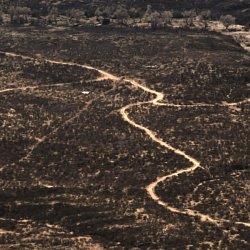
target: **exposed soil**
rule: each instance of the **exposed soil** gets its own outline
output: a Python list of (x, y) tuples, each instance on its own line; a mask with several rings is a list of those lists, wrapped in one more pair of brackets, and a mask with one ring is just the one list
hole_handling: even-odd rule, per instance
[[(2, 205), (1, 244), (6, 248), (35, 247), (42, 248), (125, 249), (137, 248), (142, 249), (161, 249), (166, 247), (179, 249), (206, 248), (247, 248), (248, 244), (249, 219), (246, 214), (248, 209), (242, 206), (248, 202), (247, 188), (249, 180), (247, 162), (245, 151), (246, 145), (244, 140), (230, 140), (240, 147), (237, 153), (229, 155), (229, 166), (221, 168), (213, 162), (214, 152), (210, 150), (215, 142), (200, 134), (210, 128), (212, 137), (221, 129), (217, 125), (222, 122), (239, 136), (246, 133), (247, 115), (249, 104), (249, 97), (246, 91), (249, 58), (231, 40), (227, 41), (234, 52), (226, 57), (238, 58), (236, 64), (238, 68), (234, 70), (230, 63), (224, 66), (214, 63), (211, 67), (216, 73), (212, 70), (202, 83), (197, 81), (201, 72), (205, 75), (205, 63), (190, 75), (186, 74), (185, 82), (176, 87), (172, 81), (180, 76), (168, 62), (162, 70), (158, 67), (144, 68), (149, 64), (143, 61), (134, 72), (125, 55), (118, 55), (123, 59), (121, 67), (113, 67), (112, 74), (96, 66), (109, 69), (116, 62), (114, 55), (92, 64), (88, 60), (83, 64), (79, 58), (78, 62), (66, 62), (65, 55), (47, 57), (46, 52), (40, 56), (43, 49), (37, 49), (37, 56), (19, 54), (26, 46), (24, 41), (17, 44), (21, 47), (10, 50), (8, 43), (1, 41), (6, 50), (18, 52), (1, 52), (2, 70), (7, 73), (0, 76), (4, 80), (1, 89), (2, 140), (4, 157), (1, 157)], [(217, 89), (224, 89), (225, 93), (213, 96), (215, 89), (210, 88), (207, 97), (201, 94), (194, 98), (192, 91), (203, 89), (220, 71), (221, 73)], [(219, 212), (223, 207), (211, 206), (213, 199), (233, 208), (229, 214)], [(221, 151), (225, 153), (229, 150), (224, 141), (230, 134), (225, 128), (220, 139)], [(178, 64), (193, 68), (196, 59), (185, 58), (178, 60)], [(237, 195), (244, 204), (232, 203)], [(219, 189), (223, 182), (223, 190), (218, 196), (214, 196)], [(197, 131), (196, 137), (188, 132), (190, 128)], [(126, 46), (124, 40), (113, 50)], [(155, 34), (155, 38), (165, 39), (162, 34)], [(193, 53), (188, 49), (184, 53), (187, 57)], [(173, 87), (175, 94), (171, 97), (169, 93)], [(190, 93), (189, 98), (185, 97), (182, 93)], [(158, 80), (151, 81), (156, 73)], [(242, 164), (237, 163), (239, 157), (243, 160)], [(191, 86), (191, 79), (198, 82)], [(159, 53), (153, 47), (151, 53)], [(206, 60), (214, 60), (210, 54)], [(111, 47), (103, 45), (104, 51)], [(128, 76), (118, 78), (115, 74)], [(119, 34), (126, 40), (127, 35)], [(234, 184), (237, 177), (239, 185)], [(166, 58), (158, 56), (160, 61)], [(204, 142), (208, 142), (207, 151)], [(131, 69), (133, 73), (126, 74)], [(235, 79), (230, 79), (230, 73)], [(110, 64), (103, 65), (110, 60)], [(235, 192), (230, 191), (233, 187)]]

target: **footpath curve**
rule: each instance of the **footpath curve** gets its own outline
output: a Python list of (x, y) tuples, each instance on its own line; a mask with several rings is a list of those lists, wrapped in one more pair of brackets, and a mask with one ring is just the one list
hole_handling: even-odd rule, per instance
[[(191, 107), (222, 106), (224, 107), (233, 106), (248, 102), (250, 101), (250, 99), (246, 99), (240, 102), (236, 103), (229, 103), (209, 104), (201, 103), (188, 105), (161, 103), (164, 99), (164, 94), (160, 92), (151, 89), (132, 79), (123, 79), (105, 71), (96, 68), (88, 65), (77, 64), (79, 63), (57, 61), (53, 60), (46, 59), (43, 61), (53, 64), (63, 65), (70, 66), (75, 66), (96, 71), (100, 73), (105, 79), (109, 79), (116, 82), (120, 80), (132, 85), (132, 86), (155, 96), (156, 97), (148, 101), (129, 104), (121, 108), (119, 111), (124, 121), (128, 122), (132, 126), (142, 131), (150, 137), (152, 141), (157, 143), (164, 148), (173, 152), (178, 155), (182, 156), (191, 163), (189, 167), (179, 170), (171, 174), (159, 177), (145, 188), (149, 196), (150, 197), (161, 206), (173, 213), (183, 214), (191, 217), (195, 217), (199, 218), (201, 222), (209, 222), (219, 227), (223, 226), (224, 223), (232, 223), (231, 221), (219, 218), (214, 218), (206, 214), (201, 213), (195, 210), (189, 209), (179, 209), (169, 205), (168, 203), (164, 201), (156, 194), (155, 190), (158, 185), (162, 182), (166, 181), (170, 181), (172, 177), (193, 172), (199, 168), (202, 168), (199, 161), (182, 151), (172, 146), (157, 136), (156, 133), (147, 128), (142, 125), (136, 123), (136, 122), (129, 118), (128, 110), (133, 107), (142, 105), (147, 104), (159, 106), (174, 107)], [(18, 57), (24, 59), (34, 60), (37, 58), (34, 58), (13, 53), (5, 52), (0, 51), (0, 55), (3, 54), (10, 57)], [(233, 223), (246, 226), (246, 227), (250, 227), (250, 223), (238, 221)]]

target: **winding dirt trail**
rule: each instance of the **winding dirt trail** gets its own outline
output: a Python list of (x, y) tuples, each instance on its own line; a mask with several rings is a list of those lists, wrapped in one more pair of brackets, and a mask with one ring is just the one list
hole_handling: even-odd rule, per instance
[[(203, 222), (205, 221), (210, 222), (220, 227), (224, 223), (230, 223), (230, 221), (225, 219), (213, 218), (210, 216), (191, 209), (179, 209), (169, 205), (167, 202), (162, 201), (160, 197), (156, 194), (155, 190), (157, 186), (161, 183), (165, 181), (171, 180), (172, 177), (178, 176), (184, 173), (188, 173), (193, 172), (198, 168), (202, 168), (199, 161), (180, 150), (163, 141), (161, 138), (157, 137), (156, 133), (145, 127), (136, 123), (131, 119), (130, 119), (127, 111), (131, 108), (135, 106), (139, 106), (143, 104), (151, 104), (160, 106), (177, 107), (188, 107), (213, 106), (217, 105), (224, 106), (229, 106), (238, 105), (249, 101), (249, 99), (242, 101), (238, 103), (220, 104), (211, 105), (209, 104), (187, 105), (170, 104), (166, 104), (160, 103), (164, 98), (164, 94), (148, 88), (133, 80), (126, 79), (125, 81), (147, 92), (156, 96), (155, 98), (147, 102), (140, 102), (128, 105), (122, 108), (121, 108), (120, 112), (124, 120), (134, 127), (138, 128), (147, 134), (151, 139), (159, 144), (163, 147), (183, 157), (188, 160), (191, 164), (190, 166), (184, 169), (181, 169), (171, 174), (165, 176), (159, 177), (156, 180), (146, 187), (149, 196), (159, 204), (168, 210), (174, 213), (184, 214), (193, 217), (197, 217)], [(245, 226), (250, 227), (250, 223), (242, 222), (235, 222), (235, 224), (241, 224)]]
[[(96, 68), (86, 65), (76, 64), (78, 63), (56, 61), (47, 59), (43, 61), (45, 61), (54, 64), (62, 65), (75, 66), (96, 71), (100, 73), (103, 78), (118, 82), (120, 80), (125, 82), (133, 86), (133, 87), (141, 89), (143, 91), (155, 96), (156, 97), (148, 101), (129, 104), (125, 106), (120, 109), (120, 113), (124, 121), (128, 122), (132, 126), (142, 131), (150, 137), (153, 141), (157, 143), (164, 148), (173, 152), (183, 157), (190, 162), (190, 166), (184, 169), (181, 169), (171, 174), (159, 177), (153, 182), (146, 187), (146, 191), (151, 198), (161, 206), (170, 211), (170, 212), (187, 215), (187, 216), (199, 218), (201, 222), (209, 222), (219, 227), (223, 226), (224, 223), (231, 223), (231, 221), (219, 218), (213, 218), (210, 216), (191, 209), (179, 209), (174, 207), (170, 205), (164, 201), (157, 195), (155, 190), (157, 186), (161, 183), (165, 181), (170, 181), (173, 177), (181, 175), (185, 173), (187, 174), (193, 172), (199, 168), (202, 168), (199, 161), (182, 151), (172, 146), (158, 137), (156, 133), (144, 126), (136, 123), (136, 122), (129, 118), (129, 114), (128, 110), (136, 106), (140, 106), (144, 104), (157, 105), (155, 106), (178, 107), (201, 107), (222, 106), (224, 107), (233, 106), (248, 102), (250, 101), (250, 98), (237, 103), (202, 104), (202, 103), (186, 105), (178, 104), (173, 104), (163, 103), (164, 99), (164, 94), (160, 92), (151, 89), (132, 79), (122, 79), (112, 74)], [(18, 57), (20, 58), (34, 60), (35, 58), (19, 55), (14, 53), (0, 52), (0, 54), (4, 54), (5, 56)], [(239, 224), (250, 228), (250, 223), (238, 221), (233, 224)], [(41, 140), (44, 141), (45, 137)], [(35, 147), (38, 145), (36, 143)]]

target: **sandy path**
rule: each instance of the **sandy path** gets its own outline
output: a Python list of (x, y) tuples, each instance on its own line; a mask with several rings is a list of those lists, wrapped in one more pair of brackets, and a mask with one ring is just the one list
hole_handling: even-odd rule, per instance
[[(133, 80), (124, 80), (130, 83), (135, 86), (149, 93), (156, 95), (155, 98), (147, 102), (140, 102), (128, 105), (124, 107), (120, 110), (121, 116), (122, 114), (123, 119), (133, 126), (145, 132), (151, 139), (159, 144), (163, 147), (174, 152), (175, 153), (182, 156), (190, 162), (191, 166), (187, 168), (179, 170), (171, 174), (157, 178), (157, 180), (148, 185), (146, 189), (150, 197), (154, 200), (160, 205), (172, 212), (176, 213), (183, 214), (194, 217), (198, 217), (202, 222), (207, 221), (219, 226), (223, 223), (230, 223), (230, 220), (219, 219), (215, 219), (209, 216), (210, 215), (203, 214), (197, 211), (189, 209), (182, 210), (171, 206), (166, 202), (162, 201), (155, 191), (156, 187), (162, 182), (170, 180), (173, 176), (178, 176), (184, 173), (189, 173), (194, 171), (200, 167), (200, 162), (195, 159), (184, 152), (172, 146), (156, 136), (156, 133), (145, 127), (136, 123), (130, 119), (127, 110), (135, 106), (139, 106), (146, 103), (156, 105), (172, 107), (190, 107), (210, 106), (215, 106), (208, 104), (188, 105), (166, 104), (158, 103), (164, 99), (164, 94), (150, 89)], [(236, 103), (229, 103), (230, 106), (241, 104), (245, 102), (249, 101), (249, 99)], [(237, 224), (241, 224), (250, 227), (250, 223), (240, 222), (234, 222)], [(221, 104), (221, 106), (229, 106), (226, 104)]]
[(181, 108), (179, 107), (184, 108), (201, 107), (228, 107), (237, 106), (243, 104), (248, 103), (250, 102), (250, 98), (247, 98), (243, 100), (238, 102), (233, 102), (229, 103), (224, 101), (225, 102), (212, 104), (205, 103), (187, 104), (175, 104), (160, 102), (157, 103), (158, 106), (174, 107)]
[[(164, 99), (164, 94), (160, 92), (151, 89), (132, 79), (123, 79), (123, 81), (129, 84), (146, 92), (155, 96), (152, 100), (141, 102), (133, 103), (125, 106), (120, 109), (120, 113), (123, 119), (131, 125), (136, 128), (142, 131), (149, 136), (152, 140), (160, 145), (166, 149), (172, 151), (188, 160), (190, 162), (190, 166), (184, 169), (181, 169), (171, 174), (159, 177), (156, 180), (146, 187), (146, 191), (151, 198), (160, 205), (171, 212), (199, 218), (203, 222), (209, 222), (221, 227), (223, 223), (231, 223), (231, 221), (218, 218), (213, 218), (210, 216), (191, 209), (179, 209), (169, 205), (168, 203), (164, 201), (156, 194), (155, 190), (158, 185), (162, 182), (166, 181), (170, 181), (174, 176), (178, 176), (185, 173), (189, 173), (193, 172), (199, 168), (201, 169), (200, 162), (191, 156), (180, 150), (163, 141), (161, 138), (157, 137), (156, 133), (147, 128), (142, 125), (136, 123), (136, 122), (129, 118), (128, 110), (135, 106), (140, 106), (143, 104), (147, 104), (159, 106), (176, 107), (187, 107), (214, 106), (219, 105), (225, 107), (237, 105), (244, 103), (249, 102), (249, 99), (247, 99), (237, 103), (226, 103), (211, 105), (213, 104), (200, 104), (185, 105), (161, 103)], [(105, 79), (109, 79), (113, 81), (121, 80), (120, 78), (114, 75), (99, 69), (97, 69), (88, 65), (83, 65), (75, 63), (50, 60), (44, 60), (47, 62), (54, 64), (77, 66), (86, 69), (94, 70), (100, 73)], [(19, 55), (12, 53), (0, 52), (0, 54), (13, 57), (20, 57), (24, 59), (29, 59), (34, 60), (35, 58)], [(233, 223), (240, 224), (245, 226), (250, 227), (250, 223), (238, 221)]]

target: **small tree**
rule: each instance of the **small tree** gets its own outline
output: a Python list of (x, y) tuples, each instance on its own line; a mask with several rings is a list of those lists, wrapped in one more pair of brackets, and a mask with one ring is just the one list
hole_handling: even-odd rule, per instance
[(103, 9), (98, 7), (95, 12), (96, 19), (99, 21), (103, 18), (103, 11), (104, 13)]
[(209, 10), (205, 10), (207, 11), (202, 11), (199, 16), (200, 20), (203, 25), (204, 28), (207, 28), (208, 26), (208, 24), (211, 19), (211, 11)]
[(1, 8), (0, 9), (0, 26), (3, 22), (3, 12)]
[(147, 9), (145, 13), (144, 14), (143, 18), (146, 22), (150, 22), (151, 20), (151, 16), (153, 12), (152, 10), (152, 6), (151, 5), (147, 5)]
[(151, 25), (151, 28), (155, 29), (156, 28), (160, 25), (161, 20), (161, 16), (159, 12), (155, 11), (149, 16), (149, 17)]
[(71, 9), (68, 14), (69, 14), (70, 19), (71, 21), (73, 20), (74, 22), (79, 23), (81, 18), (82, 17), (84, 16), (84, 12), (80, 11), (82, 10), (76, 9)]
[(14, 23), (15, 19), (16, 12), (16, 8), (14, 6), (10, 6), (8, 10), (8, 13), (10, 16), (11, 23)]
[(135, 19), (140, 17), (140, 14), (138, 9), (134, 8), (130, 8), (128, 12), (130, 17), (131, 18), (132, 18), (134, 23), (135, 23)]
[(187, 11), (183, 11), (182, 14), (185, 19), (185, 22), (186, 26), (190, 27), (194, 25), (194, 20), (196, 16), (196, 11), (194, 10), (185, 10)]
[(118, 20), (120, 22), (118, 23), (125, 24), (127, 23), (127, 18), (128, 20), (129, 16), (128, 12), (126, 8), (122, 6), (118, 6), (118, 7), (115, 12), (114, 15)]
[(57, 7), (53, 7), (49, 10), (48, 17), (48, 22), (51, 23), (56, 23), (57, 25), (57, 17), (59, 16), (58, 12), (58, 8)]
[(18, 8), (17, 12), (18, 11), (20, 16), (25, 20), (23, 21), (27, 23), (28, 21), (28, 17), (31, 11), (31, 9), (27, 7), (18, 7), (17, 10)]
[(110, 6), (107, 6), (103, 11), (103, 17), (106, 18), (111, 18), (113, 10), (112, 9)]
[(164, 11), (162, 14), (162, 18), (163, 24), (165, 27), (171, 24), (173, 18), (173, 14), (172, 11)]
[(24, 21), (24, 19), (22, 13), (22, 7), (18, 7), (18, 5), (15, 9), (16, 11), (15, 16), (16, 14), (15, 18), (16, 17), (15, 21), (19, 24)]
[(14, 6), (10, 6), (8, 12), (10, 16), (11, 22), (13, 23), (17, 23), (19, 24), (24, 22), (28, 22), (28, 17), (30, 13), (30, 8), (26, 7)]
[(220, 18), (220, 20), (223, 24), (225, 27), (227, 31), (228, 29), (231, 25), (235, 24), (235, 17), (234, 17), (231, 15), (222, 15)]

